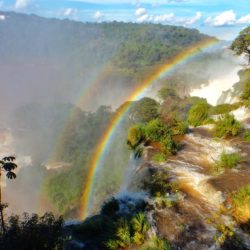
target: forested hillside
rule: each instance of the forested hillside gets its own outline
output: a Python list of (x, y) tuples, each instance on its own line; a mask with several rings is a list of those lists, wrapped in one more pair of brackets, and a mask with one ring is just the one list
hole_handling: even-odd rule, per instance
[[(131, 89), (143, 78), (147, 77), (158, 65), (163, 63), (169, 58), (196, 42), (209, 37), (196, 30), (181, 27), (146, 24), (120, 23), (116, 22), (108, 23), (84, 23), (67, 20), (48, 19), (32, 15), (19, 14), (11, 12), (0, 12), (0, 14), (6, 16), (5, 20), (0, 22), (0, 63), (1, 85), (7, 96), (13, 95), (12, 88), (18, 89), (19, 94), (14, 97), (7, 109), (17, 106), (28, 98), (27, 92), (28, 88), (32, 93), (32, 100), (46, 102), (54, 100), (75, 102), (81, 92), (86, 91), (85, 87), (96, 83), (98, 91), (104, 93), (100, 95), (94, 91), (89, 101), (80, 104), (84, 110), (93, 110), (103, 104), (118, 106), (124, 100)], [(5, 96), (1, 100), (1, 106), (6, 102)], [(120, 99), (114, 98), (119, 93)], [(108, 91), (111, 86), (114, 92)]]

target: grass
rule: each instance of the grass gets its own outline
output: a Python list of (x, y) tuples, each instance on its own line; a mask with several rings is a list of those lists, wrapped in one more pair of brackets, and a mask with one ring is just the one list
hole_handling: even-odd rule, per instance
[(238, 153), (232, 153), (228, 154), (224, 152), (223, 152), (220, 157), (220, 161), (217, 163), (217, 167), (220, 169), (223, 168), (227, 168), (231, 169), (237, 166), (239, 162), (239, 160), (240, 158)]

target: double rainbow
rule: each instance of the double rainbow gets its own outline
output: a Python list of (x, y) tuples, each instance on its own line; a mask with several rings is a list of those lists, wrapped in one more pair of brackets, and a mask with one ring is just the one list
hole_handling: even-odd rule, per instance
[(94, 179), (98, 170), (102, 165), (107, 150), (117, 129), (122, 122), (124, 116), (130, 109), (133, 104), (133, 102), (143, 97), (147, 88), (157, 81), (159, 79), (169, 74), (179, 66), (185, 63), (194, 57), (202, 52), (202, 50), (206, 49), (216, 44), (218, 40), (210, 38), (207, 38), (187, 48), (181, 53), (175, 56), (164, 64), (164, 65), (158, 68), (159, 69), (147, 79), (139, 85), (127, 99), (127, 101), (119, 110), (113, 117), (108, 127), (104, 133), (91, 159), (88, 173), (86, 178), (82, 197), (81, 202), (81, 210), (80, 215), (81, 219), (85, 219), (88, 215), (91, 203), (90, 200), (92, 192), (93, 187)]

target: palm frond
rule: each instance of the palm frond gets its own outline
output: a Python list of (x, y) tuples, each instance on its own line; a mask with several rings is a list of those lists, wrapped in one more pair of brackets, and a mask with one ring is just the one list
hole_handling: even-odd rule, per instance
[(5, 171), (9, 171), (13, 170), (17, 168), (17, 165), (13, 162), (7, 162), (2, 165), (4, 166), (2, 166)]
[(8, 179), (15, 179), (16, 178), (16, 174), (14, 172), (8, 171), (6, 175)]

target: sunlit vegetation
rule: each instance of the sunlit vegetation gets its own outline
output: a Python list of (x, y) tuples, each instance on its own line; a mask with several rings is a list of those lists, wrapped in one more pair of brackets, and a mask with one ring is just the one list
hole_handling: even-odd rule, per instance
[(147, 244), (150, 245), (142, 249), (143, 250), (170, 250), (172, 249), (170, 244), (165, 240), (158, 237), (154, 237), (150, 243)]
[(188, 120), (189, 124), (196, 127), (197, 126), (199, 126), (205, 123), (209, 116), (209, 110), (210, 106), (205, 102), (199, 102), (192, 106), (192, 107), (189, 111), (188, 116)]
[(247, 185), (240, 188), (240, 189), (236, 191), (231, 194), (232, 210), (233, 217), (234, 217), (237, 222), (241, 223), (245, 223), (249, 221), (250, 219), (250, 185)]
[(19, 249), (22, 250), (62, 250), (66, 239), (64, 238), (63, 225), (64, 222), (62, 217), (56, 218), (51, 213), (47, 213), (40, 217), (36, 214), (30, 215), (26, 214), (21, 218), (18, 216), (12, 215), (6, 224), (6, 232), (4, 233), (0, 232), (0, 249), (3, 250)]
[(137, 213), (129, 220), (124, 219), (119, 219), (115, 225), (115, 235), (114, 239), (112, 239), (108, 240), (105, 244), (109, 250), (116, 250), (121, 248), (125, 248), (129, 246), (134, 244), (135, 245), (140, 246), (144, 243), (146, 239), (146, 235), (150, 228), (150, 225), (144, 213)]
[(160, 143), (162, 148), (162, 152), (166, 155), (172, 154), (176, 154), (178, 147), (177, 143), (173, 140), (172, 129), (159, 119), (154, 119), (145, 125), (141, 125), (134, 127), (132, 127), (129, 131), (127, 143), (134, 152), (135, 156), (141, 156), (141, 152), (140, 154), (138, 154), (138, 150), (140, 150), (140, 146), (142, 142), (146, 143), (151, 142), (158, 142)]
[(239, 162), (240, 158), (239, 154), (237, 153), (227, 153), (223, 152), (220, 156), (220, 159), (218, 163), (217, 164), (217, 165), (219, 169), (226, 168), (232, 169), (233, 168), (237, 166)]
[(156, 153), (153, 157), (153, 161), (160, 163), (166, 161), (167, 159), (166, 155), (162, 153)]
[(215, 125), (214, 135), (217, 137), (221, 137), (220, 138), (228, 136), (234, 136), (238, 135), (242, 127), (240, 122), (235, 119), (233, 115), (226, 114), (226, 115), (218, 120)]

